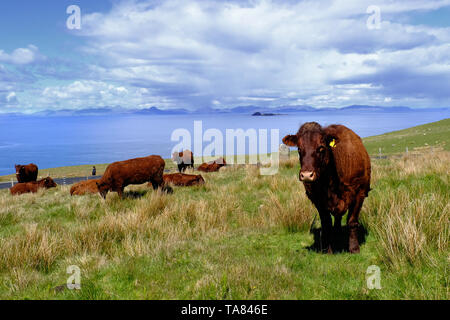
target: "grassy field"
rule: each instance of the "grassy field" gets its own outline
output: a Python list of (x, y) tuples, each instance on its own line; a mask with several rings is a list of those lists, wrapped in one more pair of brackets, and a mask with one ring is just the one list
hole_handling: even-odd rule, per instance
[(364, 143), (368, 151), (372, 155), (378, 155), (380, 147), (383, 155), (401, 154), (406, 152), (406, 148), (408, 147), (408, 151), (414, 153), (422, 153), (424, 149), (428, 149), (432, 148), (437, 150), (442, 149), (450, 151), (450, 119), (445, 119), (440, 121), (389, 133), (377, 136), (369, 137), (364, 139)]
[[(299, 168), (297, 156), (283, 163), (276, 176), (261, 176), (255, 166), (226, 167), (217, 173), (205, 174), (205, 186), (190, 188), (174, 188), (174, 195), (165, 195), (142, 186), (127, 187), (127, 198), (120, 202), (116, 194), (109, 194), (105, 202), (98, 195), (70, 198), (69, 187), (62, 187), (32, 195), (11, 198), (7, 190), (0, 192), (0, 298), (7, 299), (352, 299), (449, 299), (449, 270), (450, 208), (449, 177), (450, 153), (446, 144), (450, 137), (450, 124), (448, 120), (364, 140), (370, 154), (377, 154), (379, 146), (385, 146), (388, 159), (373, 159), (372, 191), (362, 210), (361, 221), (367, 232), (359, 255), (344, 253), (329, 255), (319, 253), (312, 249), (320, 222), (316, 221), (311, 235), (310, 228), (316, 214), (297, 178)], [(81, 270), (81, 290), (63, 289), (67, 278), (66, 267), (77, 264)], [(366, 283), (366, 270), (371, 264), (381, 267), (381, 290), (368, 290)], [(413, 140), (415, 149), (411, 147), (409, 155), (399, 154)], [(66, 168), (63, 174), (68, 175), (73, 170)]]

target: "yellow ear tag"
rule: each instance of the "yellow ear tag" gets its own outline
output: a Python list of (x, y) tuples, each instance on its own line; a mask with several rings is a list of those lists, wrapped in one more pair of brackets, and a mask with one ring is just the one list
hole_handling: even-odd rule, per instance
[(329, 145), (333, 148), (337, 147), (336, 146), (336, 142), (334, 138), (330, 143)]

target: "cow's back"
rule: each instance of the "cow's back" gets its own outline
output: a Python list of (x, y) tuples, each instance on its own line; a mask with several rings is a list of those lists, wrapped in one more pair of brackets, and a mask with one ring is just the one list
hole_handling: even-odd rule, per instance
[(204, 178), (200, 175), (191, 175), (179, 173), (174, 173), (176, 174), (170, 174), (164, 175), (164, 182), (167, 184), (172, 183), (173, 185), (180, 186), (190, 186), (202, 184), (204, 183)]
[(16, 177), (19, 183), (22, 183), (33, 182), (37, 181), (38, 173), (38, 166), (32, 163), (31, 164), (22, 166), (24, 170), (18, 176), (16, 173)]
[(70, 190), (70, 194), (73, 195), (84, 195), (89, 193), (94, 194), (98, 193), (98, 191), (97, 182), (100, 180), (89, 180), (87, 181), (82, 181), (74, 185)]
[(148, 156), (150, 157), (139, 158), (122, 161), (113, 163), (108, 166), (102, 178), (102, 180), (110, 182), (118, 181), (122, 181), (126, 182), (130, 184), (139, 183), (144, 183), (140, 182), (156, 174), (161, 174), (161, 178), (162, 180), (163, 169), (164, 171), (165, 161), (159, 156)]
[(34, 182), (29, 182), (25, 183), (19, 183), (10, 188), (10, 193), (13, 195), (19, 195), (27, 193), (35, 193), (37, 192), (39, 187), (38, 183)]
[(181, 153), (180, 154), (180, 155), (182, 158), (183, 163), (186, 164), (193, 165), (194, 163), (193, 153), (189, 150), (186, 150)]
[(327, 135), (330, 135), (336, 137), (335, 146), (330, 149), (332, 149), (333, 159), (340, 182), (346, 185), (363, 185), (370, 189), (370, 179), (371, 171), (370, 158), (365, 147), (364, 146), (360, 137), (350, 129), (342, 125), (332, 125), (324, 129)]

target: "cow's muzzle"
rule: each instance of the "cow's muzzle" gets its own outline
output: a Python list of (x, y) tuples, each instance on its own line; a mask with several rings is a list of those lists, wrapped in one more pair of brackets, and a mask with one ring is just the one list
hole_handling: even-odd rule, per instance
[(316, 175), (314, 171), (303, 171), (305, 172), (300, 172), (300, 181), (305, 182), (314, 182), (316, 179)]

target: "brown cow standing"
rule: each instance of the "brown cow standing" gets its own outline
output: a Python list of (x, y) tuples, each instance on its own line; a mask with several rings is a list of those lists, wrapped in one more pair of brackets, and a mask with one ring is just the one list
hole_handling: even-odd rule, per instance
[[(331, 243), (332, 235), (340, 232), (342, 216), (349, 210), (347, 221), (349, 229), (349, 252), (358, 254), (360, 250), (357, 235), (359, 214), (364, 200), (368, 195), (370, 188), (371, 165), (369, 156), (359, 136), (345, 126), (339, 125), (333, 125), (323, 128), (318, 123), (312, 122), (303, 125), (296, 135), (289, 135), (282, 139), (287, 146), (294, 146), (298, 148), (301, 167), (299, 178), (304, 184), (308, 198), (312, 201), (319, 213), (322, 226), (322, 248), (332, 253)], [(331, 213), (335, 218), (334, 228), (332, 228)]]
[(170, 183), (176, 186), (192, 186), (201, 185), (205, 183), (204, 178), (200, 175), (191, 175), (179, 173), (174, 173), (176, 174), (168, 174), (163, 177), (165, 184), (167, 185)]
[(194, 160), (193, 153), (189, 150), (184, 150), (183, 152), (177, 153), (179, 152), (174, 152), (172, 156), (172, 160), (176, 163), (177, 163), (178, 169), (180, 173), (184, 172), (188, 166), (189, 167), (194, 168)]
[(219, 159), (206, 163), (204, 163), (198, 167), (198, 171), (207, 172), (216, 172), (220, 170), (223, 166), (226, 166), (226, 162), (224, 158), (219, 158)]
[(53, 180), (52, 178), (48, 177), (39, 181), (38, 181), (23, 183), (19, 183), (14, 186), (10, 189), (11, 194), (14, 195), (19, 195), (27, 193), (36, 193), (39, 189), (43, 188), (47, 189), (56, 187), (57, 185)]
[(109, 165), (101, 179), (97, 183), (98, 190), (102, 197), (106, 198), (108, 191), (118, 192), (120, 198), (123, 197), (124, 188), (129, 185), (136, 184), (142, 184), (147, 182), (151, 183), (154, 189), (161, 187), (167, 192), (171, 192), (171, 189), (164, 186), (163, 174), (165, 165), (165, 161), (159, 156), (153, 156), (143, 157), (124, 161), (116, 162)]
[(97, 180), (92, 180), (82, 181), (76, 184), (71, 187), (70, 192), (71, 196), (77, 195), (82, 196), (80, 195), (91, 194), (95, 194), (99, 192), (97, 185), (97, 182), (99, 182), (98, 178)]
[(38, 174), (38, 167), (34, 164), (30, 164), (28, 165), (15, 165), (17, 182), (21, 183), (32, 182), (37, 180)]

